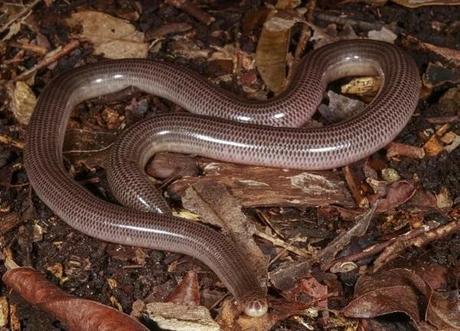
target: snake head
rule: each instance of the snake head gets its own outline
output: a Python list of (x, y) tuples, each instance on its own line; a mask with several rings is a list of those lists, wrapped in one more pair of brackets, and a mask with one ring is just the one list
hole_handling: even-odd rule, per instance
[(268, 310), (268, 303), (266, 299), (267, 298), (260, 299), (262, 298), (250, 298), (252, 299), (247, 299), (242, 302), (242, 304), (244, 312), (247, 316), (254, 317), (260, 317), (266, 314)]

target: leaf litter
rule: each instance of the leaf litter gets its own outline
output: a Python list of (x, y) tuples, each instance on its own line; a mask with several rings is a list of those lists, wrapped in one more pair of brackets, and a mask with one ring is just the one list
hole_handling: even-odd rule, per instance
[[(404, 2), (402, 8), (376, 0), (374, 7), (349, 1), (340, 4), (304, 3), (280, 0), (273, 5), (204, 3), (184, 0), (164, 2), (127, 2), (122, 5), (97, 0), (91, 5), (60, 4), (55, 1), (27, 1), (22, 5), (2, 4), (1, 79), (11, 90), (0, 89), (2, 112), (0, 116), (0, 220), (4, 223), (1, 242), (23, 265), (33, 264), (50, 273), (46, 277), (59, 281), (64, 291), (112, 305), (127, 312), (133, 311), (142, 322), (156, 321), (173, 330), (190, 317), (185, 326), (215, 329), (291, 330), (370, 327), (410, 325), (422, 330), (458, 330), (458, 283), (459, 211), (459, 144), (458, 52), (452, 41), (460, 24), (448, 2)], [(191, 215), (183, 206), (199, 211), (201, 218), (191, 217), (192, 221), (210, 222), (245, 246), (262, 281), (269, 287), (270, 313), (260, 320), (241, 316), (223, 286), (203, 265), (181, 255), (138, 249), (127, 249), (93, 240), (65, 226), (38, 201), (33, 199), (21, 161), (25, 129), (36, 98), (52, 77), (63, 71), (101, 58), (144, 57), (173, 61), (189, 67), (235, 93), (263, 99), (281, 93), (290, 80), (300, 58), (311, 49), (330, 42), (360, 36), (392, 42), (404, 47), (417, 60), (424, 78), (423, 97), (418, 112), (398, 138), (383, 151), (340, 171), (300, 172), (233, 165), (190, 157), (178, 163), (169, 155), (149, 169), (181, 215)], [(158, 98), (129, 93), (101, 108), (93, 99), (77, 109), (68, 131), (64, 153), (69, 170), (87, 188), (109, 200), (113, 199), (105, 183), (103, 165), (106, 152), (120, 131), (137, 120), (160, 111), (183, 111)], [(330, 115), (315, 115), (315, 125), (324, 125), (353, 115), (338, 115), (337, 105), (354, 115), (354, 104), (368, 103), (381, 84), (375, 77), (360, 77), (332, 84), (328, 91)], [(31, 309), (19, 309), (10, 294), (2, 292), (10, 311), (2, 310), (13, 331), (28, 323), (48, 330), (54, 321)], [(432, 259), (431, 276), (440, 279), (436, 287), (416, 268), (427, 255)], [(387, 325), (375, 317), (396, 312), (407, 316)], [(438, 7), (407, 9), (429, 4)], [(442, 281), (445, 273), (452, 275), (450, 280)], [(397, 302), (389, 294), (398, 295)]]

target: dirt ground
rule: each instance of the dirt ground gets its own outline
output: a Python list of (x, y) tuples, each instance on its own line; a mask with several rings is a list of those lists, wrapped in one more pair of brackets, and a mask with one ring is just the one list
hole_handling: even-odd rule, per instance
[[(174, 5), (175, 1), (135, 0), (49, 0), (18, 4), (6, 2), (0, 6), (0, 58), (0, 239), (3, 260), (34, 267), (69, 294), (97, 301), (138, 317), (151, 330), (159, 329), (145, 308), (132, 308), (167, 300), (190, 270), (197, 275), (200, 288), (197, 301), (209, 309), (212, 318), (225, 330), (460, 330), (458, 302), (460, 267), (460, 108), (460, 6), (439, 5), (414, 8), (383, 1), (321, 1), (317, 3), (289, 1), (191, 1), (199, 11)], [(35, 194), (28, 181), (22, 158), (28, 119), (38, 96), (52, 78), (72, 68), (113, 56), (140, 57), (171, 62), (187, 67), (237, 95), (261, 99), (274, 97), (272, 85), (259, 75), (254, 61), (261, 53), (261, 36), (264, 25), (275, 16), (283, 19), (283, 31), (278, 35), (266, 33), (265, 43), (282, 40), (288, 48), (279, 50), (288, 79), (296, 61), (320, 44), (355, 37), (369, 38), (374, 31), (378, 39), (391, 39), (415, 59), (424, 82), (418, 107), (410, 122), (391, 145), (364, 160), (343, 168), (315, 173), (303, 182), (304, 187), (320, 187), (311, 195), (273, 180), (281, 170), (231, 166), (221, 163), (217, 172), (209, 171), (210, 160), (199, 157), (163, 154), (149, 165), (148, 173), (155, 176), (169, 203), (180, 212), (193, 203), (186, 188), (224, 183), (230, 200), (242, 207), (252, 230), (251, 241), (267, 260), (263, 261), (268, 271), (268, 292), (274, 308), (266, 320), (253, 322), (242, 319), (227, 306), (229, 295), (222, 283), (206, 266), (190, 257), (167, 252), (117, 245), (93, 239), (73, 229), (55, 216)], [(64, 152), (69, 172), (98, 198), (116, 202), (106, 182), (103, 162), (111, 144), (123, 129), (142, 119), (159, 113), (184, 111), (170, 102), (138, 91), (126, 91), (120, 94), (87, 101), (76, 108), (69, 123)], [(22, 299), (2, 284), (2, 330), (66, 330), (64, 324)], [(138, 32), (138, 39), (118, 38), (117, 52), (104, 47), (94, 38), (100, 30), (92, 30), (91, 36), (85, 35), (85, 15), (72, 23), (73, 14), (96, 11), (107, 15), (106, 27), (127, 28), (130, 38)], [(265, 181), (278, 189), (272, 194), (237, 184), (251, 180)], [(418, 286), (419, 282), (448, 299), (435, 301)], [(369, 102), (371, 95), (346, 94), (347, 98)], [(329, 87), (337, 93), (350, 80), (340, 80)], [(327, 125), (330, 120), (315, 114), (316, 125)], [(366, 279), (373, 290), (360, 288), (358, 279)], [(324, 188), (330, 184), (338, 187), (332, 196)], [(401, 269), (413, 271), (419, 278), (408, 277)], [(385, 294), (400, 298), (391, 304)], [(109, 23), (111, 18), (122, 19), (124, 23)], [(357, 233), (353, 227), (358, 224), (365, 228)], [(55, 57), (53, 62), (44, 63), (47, 56)], [(391, 278), (397, 290), (384, 280)], [(332, 240), (338, 237), (343, 239), (342, 245)], [(2, 264), (2, 274), (8, 269)]]

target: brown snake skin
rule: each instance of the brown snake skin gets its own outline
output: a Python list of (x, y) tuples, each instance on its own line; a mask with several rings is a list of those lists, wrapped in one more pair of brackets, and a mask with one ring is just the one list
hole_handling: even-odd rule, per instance
[[(420, 86), (418, 71), (412, 59), (393, 45), (369, 40), (338, 41), (308, 54), (299, 67), (290, 87), (284, 94), (264, 102), (243, 100), (212, 85), (191, 71), (166, 63), (140, 59), (114, 60), (81, 67), (59, 76), (44, 90), (30, 121), (25, 156), (25, 164), (30, 181), (39, 197), (62, 219), (77, 230), (105, 241), (177, 252), (190, 255), (202, 261), (218, 275), (249, 316), (261, 316), (267, 311), (266, 295), (248, 261), (234, 244), (223, 235), (205, 226), (172, 216), (166, 203), (142, 171), (148, 159), (157, 151), (168, 151), (197, 154), (225, 161), (268, 166), (307, 169), (324, 169), (342, 166), (368, 156), (392, 141), (408, 122), (417, 104)], [(164, 114), (147, 119), (124, 131), (120, 139), (113, 147), (107, 170), (108, 178), (114, 194), (124, 206), (112, 204), (95, 197), (71, 178), (63, 166), (62, 149), (65, 130), (72, 109), (84, 100), (120, 90), (130, 86), (135, 86), (145, 91), (168, 99), (196, 114)], [(315, 111), (329, 82), (343, 76), (377, 74), (383, 77), (383, 85), (379, 93), (361, 114), (344, 122), (320, 128), (300, 128)]]

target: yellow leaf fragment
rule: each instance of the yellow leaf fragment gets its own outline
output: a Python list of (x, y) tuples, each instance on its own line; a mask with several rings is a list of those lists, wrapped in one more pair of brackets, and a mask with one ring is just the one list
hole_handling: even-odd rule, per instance
[(3, 297), (0, 297), (0, 327), (4, 327), (8, 324), (9, 314), (9, 305), (6, 297), (5, 296), (1, 296)]
[(351, 80), (350, 82), (342, 86), (341, 87), (341, 93), (345, 94), (349, 94), (361, 96), (375, 96), (380, 89), (381, 83), (381, 77), (360, 77)]
[(441, 209), (446, 208), (451, 208), (453, 205), (453, 201), (450, 195), (450, 193), (446, 187), (442, 187), (439, 193), (437, 194), (436, 195), (436, 203), (437, 207)]
[(23, 125), (27, 125), (37, 102), (37, 99), (30, 87), (26, 83), (22, 81), (18, 81), (11, 90), (10, 87), (9, 91), (12, 98), (12, 106), (13, 112), (15, 116), (19, 123)]

